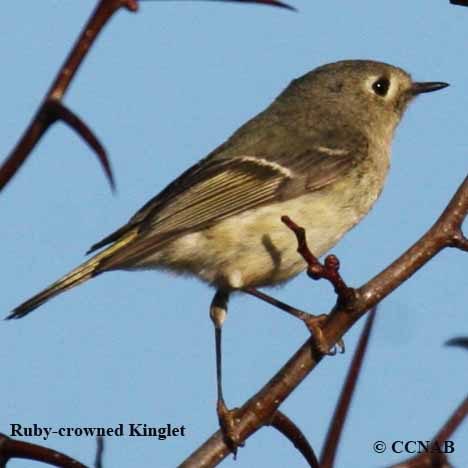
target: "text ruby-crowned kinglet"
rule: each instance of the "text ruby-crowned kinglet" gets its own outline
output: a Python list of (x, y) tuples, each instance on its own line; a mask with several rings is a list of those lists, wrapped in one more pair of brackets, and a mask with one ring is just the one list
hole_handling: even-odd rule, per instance
[(351, 60), (324, 65), (293, 81), (268, 108), (242, 126), (228, 140), (170, 184), (131, 218), (128, 223), (93, 246), (90, 252), (109, 244), (105, 249), (12, 311), (8, 318), (21, 318), (52, 297), (106, 271), (160, 268), (194, 275), (215, 287), (217, 291), (211, 307), (211, 315), (219, 334), (226, 313), (228, 294), (233, 291), (282, 283), (305, 269), (307, 265), (297, 251), (295, 236), (281, 221), (282, 215), (288, 215), (305, 227), (309, 247), (316, 256), (323, 255), (369, 212), (382, 190), (389, 166), (391, 144), (394, 131), (409, 103), (416, 95), (445, 88), (448, 84), (439, 82), (413, 82), (409, 74), (400, 68), (373, 61)]

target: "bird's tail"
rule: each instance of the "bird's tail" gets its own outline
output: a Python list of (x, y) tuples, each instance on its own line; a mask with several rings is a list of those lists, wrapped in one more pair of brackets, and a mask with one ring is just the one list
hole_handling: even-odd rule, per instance
[(120, 240), (116, 242), (103, 251), (96, 255), (73, 270), (58, 280), (42, 291), (12, 310), (6, 319), (18, 319), (23, 317), (50, 299), (65, 291), (70, 289), (84, 282), (100, 273), (98, 269), (101, 261), (108, 257), (127, 244), (135, 237), (136, 232), (130, 232)]

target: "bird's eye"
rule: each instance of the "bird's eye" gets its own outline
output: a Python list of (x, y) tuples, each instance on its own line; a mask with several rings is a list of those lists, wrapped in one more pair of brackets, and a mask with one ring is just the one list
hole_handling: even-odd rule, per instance
[(379, 78), (378, 80), (373, 83), (372, 88), (377, 95), (382, 96), (386, 96), (390, 86), (390, 80), (386, 78)]

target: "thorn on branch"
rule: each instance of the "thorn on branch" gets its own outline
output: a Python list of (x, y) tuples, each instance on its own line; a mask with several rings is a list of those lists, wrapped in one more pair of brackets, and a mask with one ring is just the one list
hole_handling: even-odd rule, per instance
[(98, 35), (116, 11), (123, 7), (132, 12), (136, 12), (138, 8), (138, 0), (99, 0), (97, 5), (64, 63), (59, 70), (55, 79), (45, 96), (42, 104), (14, 148), (0, 167), (0, 191), (6, 186), (24, 163), (49, 127), (59, 118), (63, 120), (77, 132), (97, 154), (109, 180), (114, 191), (114, 182), (107, 157), (101, 144), (86, 125), (65, 107), (58, 109), (60, 103), (84, 58), (93, 44)]
[(455, 5), (464, 6), (468, 6), (468, 0), (450, 0), (450, 3)]
[(61, 120), (66, 124), (80, 136), (96, 154), (101, 165), (104, 170), (111, 187), (112, 191), (115, 191), (115, 181), (107, 154), (103, 146), (92, 131), (83, 120), (60, 102), (53, 99), (47, 103), (47, 113), (50, 113), (52, 121)]
[(444, 344), (447, 346), (451, 346), (464, 348), (464, 349), (468, 350), (468, 337), (456, 337), (449, 340)]
[(136, 12), (138, 9), (138, 4), (137, 0), (123, 0), (123, 2), (122, 6), (126, 8), (128, 10), (132, 12)]
[(270, 425), (276, 429), (288, 439), (298, 450), (303, 456), (311, 468), (320, 468), (318, 460), (313, 449), (304, 435), (297, 425), (283, 413), (279, 410), (275, 412), (270, 424)]
[(282, 2), (278, 0), (217, 0), (220, 1), (224, 2), (245, 3), (251, 3), (264, 5), (276, 7), (286, 9), (292, 11), (296, 11), (298, 10), (294, 7), (288, 4)]
[(253, 3), (266, 5), (286, 9), (292, 11), (297, 11), (297, 9), (291, 6), (290, 5), (277, 0), (234, 0), (235, 2), (242, 3)]
[(96, 451), (95, 462), (94, 464), (95, 468), (103, 468), (103, 463), (104, 443), (104, 437), (100, 436), (99, 436), (97, 437), (96, 438), (96, 445), (97, 443)]
[(323, 265), (310, 250), (307, 244), (306, 234), (305, 229), (294, 222), (287, 216), (282, 216), (281, 219), (286, 226), (293, 231), (296, 236), (298, 244), (298, 252), (304, 259), (308, 266), (307, 275), (315, 280), (325, 279), (332, 284), (337, 295), (337, 303), (343, 307), (352, 302), (355, 296), (355, 290), (347, 286), (339, 273), (340, 263), (338, 258), (334, 255), (328, 255), (325, 259)]

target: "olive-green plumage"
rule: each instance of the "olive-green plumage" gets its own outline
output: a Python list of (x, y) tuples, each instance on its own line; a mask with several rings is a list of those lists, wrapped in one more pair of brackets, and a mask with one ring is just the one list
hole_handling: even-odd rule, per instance
[(320, 67), (292, 82), (270, 106), (235, 132), (225, 143), (183, 174), (133, 216), (128, 223), (92, 247), (91, 251), (111, 244), (107, 248), (36, 296), (13, 310), (9, 318), (22, 317), (50, 298), (102, 272), (119, 269), (161, 268), (194, 275), (224, 291), (277, 284), (303, 271), (306, 265), (297, 253), (294, 235), (280, 222), (281, 215), (288, 215), (305, 227), (310, 248), (318, 257), (328, 250), (369, 211), (381, 192), (390, 163), (390, 150), (393, 133), (408, 104), (415, 95), (445, 87), (444, 83), (414, 83), (409, 74), (399, 68), (378, 62), (354, 60), (338, 62)]

